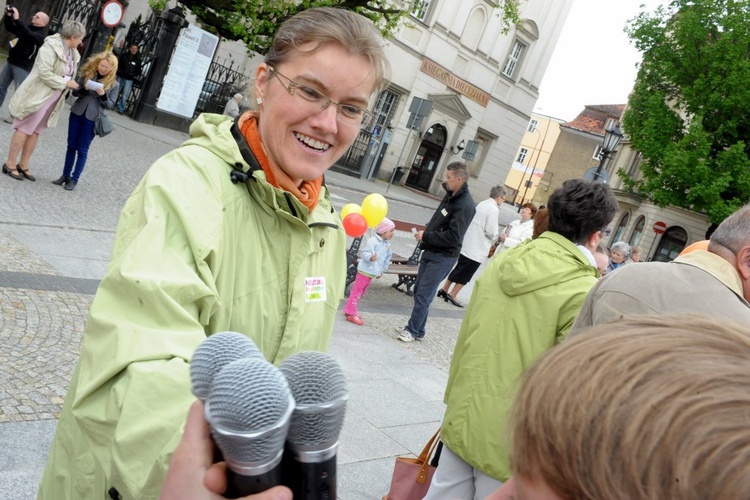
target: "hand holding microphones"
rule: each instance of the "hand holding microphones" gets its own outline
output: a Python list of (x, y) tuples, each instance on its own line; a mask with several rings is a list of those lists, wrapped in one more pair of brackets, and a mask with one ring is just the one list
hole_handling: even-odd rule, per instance
[[(226, 482), (222, 483), (222, 469), (210, 460), (204, 474), (206, 487), (215, 493), (223, 492), (230, 499), (264, 492), (249, 499), (284, 498), (288, 490), (276, 486), (283, 485), (290, 487), (296, 499), (336, 499), (336, 451), (348, 396), (344, 373), (333, 358), (322, 352), (306, 351), (290, 356), (278, 368), (267, 362), (255, 345), (245, 336), (232, 332), (223, 332), (211, 336), (197, 348), (191, 361), (191, 378), (194, 393), (205, 405), (196, 404), (204, 413), (213, 440), (221, 451), (227, 467)], [(170, 473), (178, 460), (184, 443), (199, 434), (186, 426), (185, 435), (170, 465)], [(162, 499), (178, 497), (163, 496), (169, 486), (178, 483), (168, 473)], [(191, 425), (191, 418), (200, 420), (193, 426), (205, 425), (192, 408), (187, 423)]]
[[(209, 427), (203, 415), (204, 407), (202, 401), (197, 401), (190, 407), (182, 439), (172, 456), (162, 489), (160, 500), (225, 500), (223, 494), (227, 488), (227, 467), (225, 462), (214, 463), (214, 444), (211, 438)], [(277, 486), (261, 493), (243, 497), (239, 500), (292, 500), (292, 491), (283, 486)]]

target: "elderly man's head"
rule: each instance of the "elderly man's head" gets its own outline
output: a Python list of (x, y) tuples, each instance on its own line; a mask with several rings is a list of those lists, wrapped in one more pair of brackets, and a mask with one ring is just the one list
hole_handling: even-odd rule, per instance
[(39, 11), (32, 16), (31, 24), (36, 27), (46, 27), (49, 23), (49, 17), (46, 13)]
[(736, 269), (742, 281), (743, 287), (743, 296), (750, 301), (750, 205), (745, 205), (740, 209), (722, 222), (711, 236), (708, 251), (720, 256), (730, 262)]

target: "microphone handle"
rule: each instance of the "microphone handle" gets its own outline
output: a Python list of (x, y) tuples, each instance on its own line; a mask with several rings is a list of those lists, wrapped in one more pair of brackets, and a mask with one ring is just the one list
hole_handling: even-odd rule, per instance
[(263, 492), (275, 486), (281, 485), (282, 474), (282, 464), (280, 463), (270, 471), (256, 476), (247, 476), (236, 473), (231, 468), (227, 468), (228, 488), (224, 495), (227, 499), (234, 499), (249, 495)]
[(291, 489), (295, 500), (336, 500), (337, 496), (336, 461), (336, 455), (320, 462), (299, 462), (293, 458), (294, 454), (287, 449), (282, 460), (282, 484)]

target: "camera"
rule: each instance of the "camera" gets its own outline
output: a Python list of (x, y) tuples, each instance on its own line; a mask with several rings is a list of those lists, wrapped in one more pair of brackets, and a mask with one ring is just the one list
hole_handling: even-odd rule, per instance
[(13, 6), (11, 4), (7, 4), (9, 5), (6, 5), (6, 14), (8, 14), (8, 15), (13, 13)]

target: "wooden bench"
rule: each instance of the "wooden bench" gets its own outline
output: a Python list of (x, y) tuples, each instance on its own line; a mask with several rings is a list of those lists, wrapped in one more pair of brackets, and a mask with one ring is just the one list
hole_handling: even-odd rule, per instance
[[(411, 256), (407, 258), (397, 254), (392, 254), (391, 263), (385, 274), (394, 274), (398, 276), (398, 282), (391, 285), (394, 289), (404, 292), (409, 296), (413, 296), (413, 292), (411, 289), (416, 279), (417, 274), (422, 251), (419, 244), (417, 244)], [(362, 238), (361, 236), (353, 240), (347, 252), (347, 272), (345, 293), (348, 297), (350, 290), (350, 285), (355, 281), (357, 270), (357, 265), (359, 258), (359, 250)], [(425, 225), (392, 219), (395, 225), (395, 230), (411, 232), (413, 227), (418, 231), (425, 229)]]

